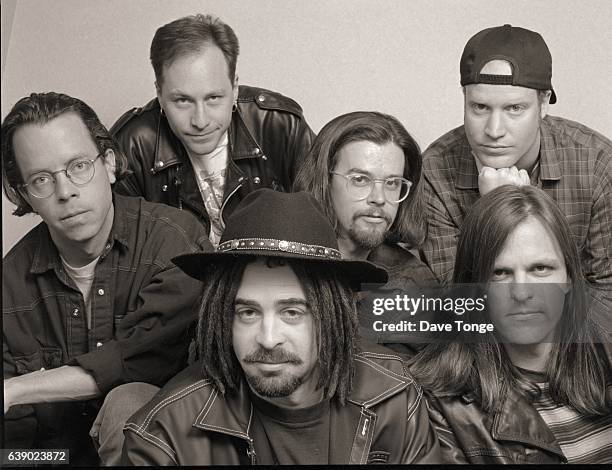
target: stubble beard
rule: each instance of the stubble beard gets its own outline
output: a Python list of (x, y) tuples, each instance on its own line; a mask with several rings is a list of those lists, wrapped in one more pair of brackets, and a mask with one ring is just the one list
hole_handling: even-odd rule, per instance
[(246, 379), (253, 390), (259, 395), (263, 397), (273, 398), (286, 397), (294, 393), (303, 382), (304, 378), (293, 375), (283, 376), (284, 375), (267, 377), (256, 375), (245, 375)]

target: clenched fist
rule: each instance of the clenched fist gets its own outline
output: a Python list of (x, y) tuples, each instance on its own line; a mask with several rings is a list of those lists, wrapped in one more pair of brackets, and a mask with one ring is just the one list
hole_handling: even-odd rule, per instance
[(479, 191), (481, 196), (486, 194), (496, 188), (503, 185), (509, 184), (518, 186), (529, 185), (530, 183), (530, 179), (527, 171), (523, 169), (519, 170), (514, 166), (507, 168), (501, 168), (497, 169), (489, 167), (483, 166), (479, 172), (478, 181)]

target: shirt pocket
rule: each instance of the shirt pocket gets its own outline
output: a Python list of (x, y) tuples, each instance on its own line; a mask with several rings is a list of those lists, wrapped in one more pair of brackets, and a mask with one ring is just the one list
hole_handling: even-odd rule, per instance
[(39, 350), (27, 355), (15, 357), (15, 363), (17, 374), (21, 375), (40, 370), (43, 368), (48, 369), (56, 368), (62, 366), (62, 351), (60, 348), (50, 347), (41, 347)]

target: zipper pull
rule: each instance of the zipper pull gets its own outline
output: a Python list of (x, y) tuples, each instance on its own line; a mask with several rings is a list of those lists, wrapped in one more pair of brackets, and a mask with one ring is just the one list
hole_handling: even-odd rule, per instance
[(367, 431), (367, 427), (369, 422), (369, 419), (366, 418), (364, 422), (363, 427), (361, 433), (362, 436), (365, 436)]
[(252, 439), (249, 439), (249, 446), (247, 450), (247, 455), (251, 461), (251, 465), (256, 465), (257, 459), (256, 452), (255, 454), (254, 444)]

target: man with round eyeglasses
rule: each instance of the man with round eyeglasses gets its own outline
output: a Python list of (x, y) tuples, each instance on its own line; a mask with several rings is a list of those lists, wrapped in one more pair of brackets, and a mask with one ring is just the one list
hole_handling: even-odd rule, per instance
[(104, 155), (100, 152), (95, 158), (91, 159), (80, 157), (72, 160), (67, 164), (65, 169), (58, 170), (54, 172), (38, 172), (29, 177), (26, 183), (20, 185), (20, 187), (26, 190), (30, 195), (40, 199), (43, 199), (51, 196), (55, 193), (56, 181), (55, 175), (59, 173), (64, 173), (71, 183), (77, 186), (85, 186), (92, 180), (95, 174), (95, 161)]
[(191, 309), (201, 286), (172, 265), (171, 259), (180, 253), (212, 250), (205, 228), (192, 215), (170, 207), (112, 193), (111, 186), (126, 173), (127, 161), (111, 136), (90, 107), (78, 99), (58, 93), (34, 93), (18, 101), (1, 124), (3, 188), (9, 200), (17, 206), (14, 215), (37, 213), (43, 219), (3, 258), (3, 283), (4, 447), (27, 449), (67, 449), (71, 465), (118, 464), (123, 440), (122, 427), (129, 416), (150, 399), (160, 386), (186, 365), (189, 331), (195, 319)]
[(377, 112), (352, 112), (335, 118), (323, 127), (298, 172), (294, 189), (308, 191), (322, 204), (328, 217), (336, 230), (339, 248), (344, 258), (370, 261), (385, 267), (391, 276), (385, 288), (392, 289), (403, 289), (410, 285), (435, 283), (435, 277), (429, 268), (409, 249), (417, 249), (424, 238), (425, 226), (417, 190), (421, 171), (421, 153), (418, 145), (398, 120), (392, 116)]

